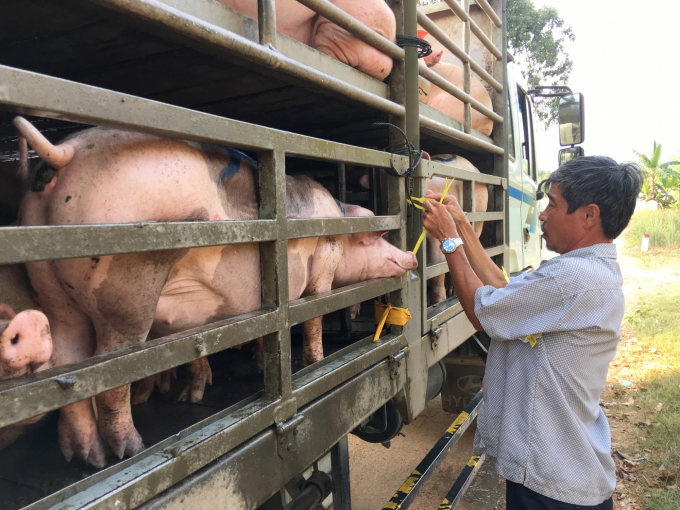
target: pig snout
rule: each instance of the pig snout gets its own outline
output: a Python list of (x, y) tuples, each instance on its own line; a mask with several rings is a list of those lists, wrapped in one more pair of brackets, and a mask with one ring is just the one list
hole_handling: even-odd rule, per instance
[(49, 360), (52, 353), (52, 342), (48, 320), (43, 313), (33, 310), (27, 310), (17, 314), (8, 321), (0, 320), (0, 329), (5, 328), (0, 334), (0, 363), (5, 369), (0, 372), (7, 377), (14, 377), (23, 375), (30, 370), (37, 370)]
[(414, 253), (410, 251), (406, 252), (401, 252), (400, 261), (399, 259), (398, 264), (405, 270), (413, 270), (417, 268), (418, 264), (417, 259)]

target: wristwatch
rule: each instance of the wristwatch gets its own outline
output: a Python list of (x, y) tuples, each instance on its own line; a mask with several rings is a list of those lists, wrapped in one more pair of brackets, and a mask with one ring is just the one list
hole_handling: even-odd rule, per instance
[(456, 251), (459, 246), (463, 245), (463, 242), (461, 238), (447, 238), (442, 241), (440, 248), (444, 254), (450, 254)]

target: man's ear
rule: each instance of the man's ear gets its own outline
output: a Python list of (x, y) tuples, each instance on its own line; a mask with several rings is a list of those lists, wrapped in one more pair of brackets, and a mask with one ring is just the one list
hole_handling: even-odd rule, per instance
[(370, 245), (374, 243), (389, 231), (379, 231), (377, 232), (371, 232), (355, 233), (350, 235), (350, 241), (353, 243), (357, 243), (366, 245)]
[(599, 224), (601, 219), (599, 206), (595, 204), (588, 204), (585, 208), (585, 215), (583, 219), (583, 225), (584, 229), (589, 230)]

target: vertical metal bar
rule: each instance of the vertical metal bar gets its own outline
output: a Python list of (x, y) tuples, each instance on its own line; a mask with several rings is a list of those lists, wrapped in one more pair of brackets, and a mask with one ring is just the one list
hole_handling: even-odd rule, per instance
[(273, 48), (276, 46), (276, 36), (277, 32), (276, 27), (276, 15), (275, 0), (258, 0), (258, 20), (259, 40), (260, 44), (269, 46)]
[[(463, 49), (468, 56), (470, 56), (471, 31), (469, 17), (469, 4), (470, 0), (462, 0), (464, 10), (467, 15), (464, 22), (463, 35)], [(470, 96), (471, 91), (471, 72), (469, 61), (463, 63), (463, 82), (464, 92)], [(471, 132), (471, 107), (470, 103), (464, 103), (464, 120), (463, 127), (465, 133), (470, 134)]]
[(337, 195), (338, 199), (342, 202), (346, 202), (346, 168), (345, 163), (338, 163), (336, 175), (337, 175), (336, 183), (337, 189)]
[(263, 308), (278, 308), (278, 331), (264, 337), (265, 385), (265, 396), (269, 398), (280, 399), (282, 403), (276, 413), (276, 421), (283, 421), (295, 415), (296, 407), (292, 395), (291, 348), (290, 326), (288, 316), (289, 295), (288, 288), (286, 193), (285, 155), (282, 151), (263, 151), (258, 154), (259, 163), (258, 168), (260, 203), (258, 216), (263, 219), (275, 219), (279, 229), (279, 237), (275, 242), (261, 243), (260, 254), (262, 297)]
[[(505, 127), (509, 129), (508, 104), (507, 61), (507, 41), (506, 0), (493, 0), (491, 4), (494, 10), (502, 21), (502, 28), (492, 28), (493, 41), (501, 50), (503, 56), (502, 60), (494, 60), (492, 74), (495, 79), (501, 81), (503, 88), (502, 93), (492, 89), (491, 94), (493, 108), (496, 113), (503, 116), (504, 121), (501, 125), (495, 122), (493, 134), (495, 142), (505, 150), (503, 155), (494, 154), (494, 174), (508, 179), (508, 132)], [(509, 194), (506, 189), (504, 193), (504, 208), (505, 214), (503, 224), (503, 244), (505, 248), (502, 258), (502, 265), (507, 268), (509, 260), (509, 223), (508, 219), (509, 209)]]
[(348, 436), (344, 436), (331, 450), (331, 464), (333, 484), (333, 510), (351, 510), (350, 475), (348, 445)]

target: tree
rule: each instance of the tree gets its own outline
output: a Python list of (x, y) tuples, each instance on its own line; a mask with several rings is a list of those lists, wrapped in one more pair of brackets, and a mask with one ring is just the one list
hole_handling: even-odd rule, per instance
[[(564, 47), (566, 40), (574, 41), (575, 37), (571, 28), (564, 26), (564, 22), (559, 16), (556, 8), (548, 7), (536, 8), (531, 0), (507, 0), (507, 32), (509, 48), (519, 62), (522, 74), (532, 89), (539, 85), (567, 85), (573, 64)], [(538, 120), (543, 122), (546, 128), (557, 120), (559, 98), (545, 99), (536, 99), (534, 111)]]
[(662, 144), (658, 144), (654, 141), (653, 151), (650, 157), (635, 151), (639, 158), (645, 173), (649, 180), (647, 188), (647, 197), (650, 199), (656, 199), (660, 187), (664, 195), (666, 191), (663, 185), (663, 180), (670, 182), (679, 176), (678, 168), (680, 167), (680, 161), (671, 161), (659, 164)]
[[(573, 64), (564, 47), (565, 40), (574, 41), (575, 37), (571, 28), (564, 26), (564, 22), (559, 16), (556, 8), (550, 7), (536, 8), (531, 0), (507, 0), (507, 28), (508, 46), (518, 62), (523, 76), (532, 89), (539, 85), (567, 85)], [(559, 99), (536, 99), (534, 111), (538, 120), (543, 122), (546, 128), (557, 121)], [(419, 0), (420, 5), (438, 3), (442, 0)]]

